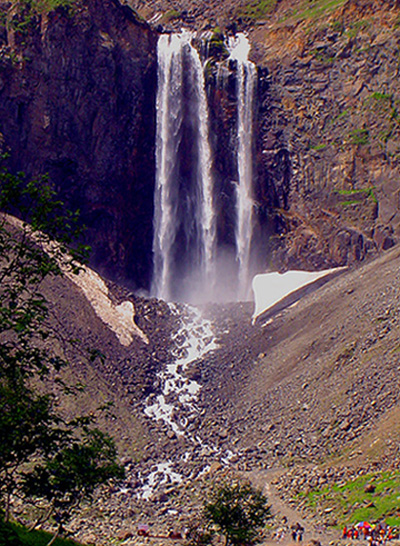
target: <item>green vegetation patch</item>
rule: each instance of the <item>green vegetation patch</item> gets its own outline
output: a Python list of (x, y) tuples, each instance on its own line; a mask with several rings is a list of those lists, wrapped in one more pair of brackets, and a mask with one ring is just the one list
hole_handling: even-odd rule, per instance
[(162, 22), (166, 24), (174, 20), (176, 20), (180, 18), (181, 17), (181, 13), (175, 9), (171, 9), (164, 14), (161, 20)]
[(350, 199), (341, 203), (342, 206), (346, 206), (355, 205), (362, 203), (362, 200), (358, 199), (357, 200), (357, 196), (365, 195), (367, 198), (371, 198), (374, 203), (378, 202), (374, 192), (375, 186), (371, 187), (358, 189), (342, 190), (336, 190), (335, 193), (344, 196), (353, 197), (353, 199)]
[[(0, 546), (46, 546), (52, 538), (52, 535), (43, 531), (30, 531), (25, 527), (13, 523), (5, 524), (3, 523), (0, 529), (1, 534), (0, 539)], [(68, 539), (57, 538), (53, 543), (54, 546), (81, 546), (81, 543)], [(9, 542), (2, 542), (2, 538), (4, 538)]]
[(367, 20), (360, 20), (351, 24), (349, 28), (346, 31), (347, 36), (351, 38), (355, 38), (359, 33), (360, 31), (368, 29), (371, 26), (371, 22)]
[(228, 57), (229, 53), (226, 47), (225, 41), (225, 37), (223, 33), (218, 26), (213, 31), (211, 38), (209, 42), (209, 53), (210, 57), (215, 58), (213, 59), (221, 60)]
[(311, 150), (312, 149), (316, 151), (320, 151), (326, 148), (327, 146), (327, 144), (323, 143), (322, 143), (315, 145), (311, 146)]
[(389, 526), (400, 526), (400, 510), (399, 506), (400, 492), (400, 471), (387, 472), (380, 473), (370, 473), (342, 483), (313, 490), (307, 493), (299, 493), (298, 497), (305, 500), (307, 505), (314, 510), (319, 512), (329, 509), (335, 514), (339, 526), (346, 524), (355, 524), (361, 521), (367, 521), (371, 523), (386, 521)]
[(236, 16), (246, 19), (256, 20), (260, 20), (266, 18), (273, 10), (277, 4), (277, 0), (250, 0), (239, 8), (236, 13)]
[(61, 7), (68, 9), (68, 11), (72, 10), (75, 0), (20, 0), (14, 3), (17, 9), (15, 14), (10, 21), (10, 27), (14, 30), (23, 34), (27, 33), (36, 15), (47, 14)]
[(351, 144), (358, 145), (365, 145), (369, 143), (369, 130), (367, 129), (355, 129), (350, 132), (349, 137), (349, 141)]
[(305, 20), (310, 19), (314, 20), (326, 15), (333, 11), (339, 7), (345, 4), (345, 0), (321, 0), (315, 1), (309, 0), (304, 2), (296, 9), (294, 9), (290, 15), (285, 17), (285, 19), (292, 18), (296, 20)]

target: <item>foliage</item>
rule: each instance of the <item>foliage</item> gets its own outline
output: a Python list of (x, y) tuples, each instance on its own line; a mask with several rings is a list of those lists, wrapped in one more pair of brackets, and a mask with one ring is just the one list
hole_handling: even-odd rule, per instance
[(181, 17), (181, 13), (177, 10), (175, 9), (171, 9), (168, 11), (162, 16), (161, 21), (162, 23), (167, 24), (174, 20), (178, 19)]
[(241, 18), (253, 20), (259, 20), (264, 18), (273, 11), (277, 3), (277, 0), (250, 0), (238, 9), (236, 15)]
[(0, 546), (23, 546), (23, 544), (19, 538), (17, 533), (13, 527), (9, 524), (5, 522), (0, 519)]
[(63, 525), (70, 519), (72, 510), (77, 509), (84, 500), (91, 500), (94, 492), (98, 486), (112, 479), (122, 479), (124, 475), (124, 468), (117, 463), (117, 453), (114, 443), (110, 437), (97, 429), (89, 429), (85, 427), (82, 432), (81, 437), (69, 439), (62, 448), (58, 450), (52, 458), (47, 458), (40, 464), (35, 465), (33, 469), (24, 475), (24, 489), (28, 496), (45, 500), (48, 504), (44, 511), (47, 517), (53, 516), (61, 531)]
[(371, 23), (367, 20), (360, 20), (351, 24), (349, 28), (346, 31), (347, 36), (349, 36), (349, 38), (354, 38), (358, 35), (361, 30), (365, 30), (369, 28), (370, 24)]
[(299, 4), (296, 4), (295, 8), (291, 10), (290, 14), (285, 17), (285, 19), (292, 18), (296, 20), (321, 20), (322, 18), (327, 16), (333, 11), (345, 3), (345, 0), (321, 0), (313, 1), (307, 0)]
[(10, 28), (22, 34), (28, 33), (33, 23), (36, 16), (49, 13), (59, 8), (65, 8), (69, 13), (72, 9), (75, 0), (19, 0), (13, 3), (15, 7), (13, 16), (10, 20)]
[(212, 530), (206, 528), (206, 522), (201, 519), (200, 520), (191, 522), (189, 525), (186, 535), (186, 541), (188, 545), (193, 546), (209, 546), (213, 541), (214, 534)]
[(6, 519), (8, 521), (10, 497), (17, 485), (17, 476), (21, 466), (34, 455), (39, 452), (46, 453), (53, 448), (57, 429), (51, 426), (57, 424), (57, 417), (52, 414), (49, 396), (37, 394), (20, 382), (11, 386), (3, 377), (0, 384), (0, 498), (4, 496), (5, 502)]
[(327, 146), (327, 144), (323, 143), (319, 144), (309, 147), (312, 149), (316, 151), (320, 151), (326, 148)]
[[(40, 453), (44, 454), (54, 448), (53, 441), (60, 432), (57, 428), (59, 421), (52, 409), (51, 397), (37, 393), (28, 382), (33, 376), (44, 377), (53, 369), (57, 370), (66, 363), (63, 359), (49, 351), (49, 345), (52, 339), (52, 332), (47, 322), (48, 312), (46, 301), (40, 290), (43, 281), (48, 277), (62, 275), (62, 266), (79, 272), (79, 260), (84, 260), (86, 247), (71, 248), (71, 241), (82, 232), (77, 226), (77, 216), (63, 213), (63, 204), (54, 198), (54, 193), (45, 177), (27, 182), (22, 174), (13, 175), (3, 168), (0, 171), (0, 208), (3, 212), (0, 218), (0, 424), (0, 499), (4, 498), (7, 520), (10, 496), (17, 485), (19, 468), (31, 457)], [(16, 212), (20, 215), (19, 223), (6, 214)], [(57, 236), (58, 244), (53, 242)]]
[(236, 545), (256, 543), (260, 529), (264, 526), (267, 519), (271, 517), (270, 510), (265, 496), (258, 490), (248, 483), (235, 483), (231, 484), (223, 484), (217, 487), (213, 492), (209, 501), (204, 504), (204, 517), (209, 526), (214, 526), (226, 536), (226, 544)]
[(355, 129), (351, 131), (349, 136), (349, 140), (351, 144), (360, 145), (364, 145), (368, 144), (369, 140), (369, 131), (366, 129)]
[[(329, 509), (336, 517), (339, 525), (346, 523), (353, 524), (361, 521), (378, 522), (385, 520), (389, 526), (400, 526), (400, 515), (398, 509), (398, 500), (400, 493), (400, 471), (388, 471), (380, 473), (369, 473), (342, 483), (315, 489), (308, 493), (299, 494), (300, 498), (305, 498), (307, 505), (315, 511), (319, 512)], [(375, 485), (375, 490), (369, 493), (365, 486), (372, 483)]]
[[(77, 214), (65, 212), (63, 203), (57, 199), (46, 177), (28, 181), (23, 174), (12, 175), (3, 166), (0, 171), (0, 282), (0, 501), (5, 509), (4, 521), (9, 519), (11, 495), (16, 492), (29, 498), (41, 498), (47, 501), (46, 512), (47, 519), (53, 513), (58, 520), (58, 533), (73, 509), (84, 499), (90, 500), (96, 487), (110, 479), (123, 477), (123, 470), (116, 461), (117, 453), (112, 439), (92, 427), (93, 417), (82, 417), (67, 421), (59, 415), (53, 394), (47, 394), (44, 379), (69, 363), (64, 356), (53, 351), (54, 342), (61, 336), (52, 328), (47, 301), (42, 292), (44, 280), (62, 275), (68, 269), (78, 274), (88, 251), (88, 247), (72, 244), (81, 233)], [(75, 389), (59, 380), (59, 390), (61, 394), (75, 393)]]
[(372, 198), (373, 202), (377, 202), (376, 196), (375, 196), (374, 192), (375, 186), (371, 187), (365, 188), (346, 190), (337, 190), (337, 193), (340, 195), (357, 196), (357, 194), (362, 194), (366, 195), (367, 198)]
[[(7, 524), (7, 528), (14, 532), (18, 536), (19, 540), (18, 546), (47, 546), (47, 545), (51, 539), (51, 534), (47, 532), (40, 530), (31, 530), (18, 524), (12, 523)], [(79, 543), (70, 539), (64, 539), (59, 537), (53, 542), (54, 546), (81, 546), (81, 543)]]
[(213, 32), (209, 42), (209, 53), (210, 57), (220, 60), (228, 57), (229, 53), (226, 47), (225, 42), (225, 38), (223, 33), (217, 26)]

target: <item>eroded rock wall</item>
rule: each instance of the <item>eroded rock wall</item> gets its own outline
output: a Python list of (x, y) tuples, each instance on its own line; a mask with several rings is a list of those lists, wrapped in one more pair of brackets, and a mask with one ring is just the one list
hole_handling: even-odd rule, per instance
[(258, 50), (259, 61), (265, 68), (260, 71), (259, 92), (260, 114), (258, 141), (259, 178), (258, 203), (273, 220), (275, 231), (270, 263), (277, 268), (308, 268), (313, 269), (355, 263), (395, 244), (400, 236), (400, 208), (399, 204), (400, 178), (399, 112), (400, 98), (398, 89), (400, 32), (398, 26), (398, 7), (390, 5), (378, 14), (374, 3), (361, 1), (353, 3), (348, 2), (328, 19), (306, 29), (294, 24), (282, 24), (274, 32), (263, 29), (255, 30), (254, 39), (263, 44), (265, 50)]
[(120, 5), (117, 0), (90, 0), (84, 4), (76, 3), (72, 9), (59, 8), (47, 14), (33, 14), (16, 7), (2, 6), (7, 19), (2, 30), (2, 44), (0, 56), (0, 124), (4, 147), (10, 150), (9, 162), (12, 169), (25, 171), (29, 175), (48, 173), (57, 190), (70, 208), (79, 208), (87, 230), (87, 238), (93, 249), (92, 265), (109, 277), (139, 287), (148, 288), (152, 264), (152, 221), (154, 178), (154, 150), (157, 35), (126, 6)]
[[(258, 65), (257, 104), (255, 114), (254, 168), (255, 178), (255, 218), (254, 237), (259, 269), (316, 269), (355, 263), (396, 243), (400, 233), (400, 95), (398, 90), (400, 38), (398, 4), (391, 2), (380, 10), (371, 1), (346, 2), (326, 19), (307, 25), (292, 20), (250, 28), (254, 59)], [(84, 5), (77, 3), (72, 11), (61, 7), (50, 13), (28, 15), (9, 4), (1, 6), (4, 17), (0, 34), (0, 127), (5, 147), (11, 151), (10, 164), (14, 170), (25, 170), (29, 175), (47, 173), (70, 208), (79, 207), (88, 230), (87, 237), (93, 248), (92, 265), (108, 277), (136, 288), (149, 288), (152, 270), (153, 200), (155, 174), (155, 102), (157, 71), (156, 46), (158, 35), (129, 8), (115, 0), (91, 0)], [(211, 143), (214, 153), (214, 173), (219, 198), (218, 241), (229, 249), (234, 248), (235, 212), (232, 207), (237, 179), (235, 156), (237, 116), (235, 66), (226, 62), (224, 73), (217, 64), (224, 58), (223, 42), (214, 40), (216, 65), (206, 67), (207, 93), (210, 107)]]

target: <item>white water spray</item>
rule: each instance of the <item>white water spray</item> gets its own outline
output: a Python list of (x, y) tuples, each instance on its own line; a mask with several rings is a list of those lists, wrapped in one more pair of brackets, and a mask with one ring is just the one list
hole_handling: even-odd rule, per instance
[[(217, 348), (212, 328), (211, 322), (203, 318), (200, 311), (194, 307), (186, 305), (184, 314), (181, 318), (181, 327), (173, 338), (176, 343), (176, 347), (172, 352), (173, 361), (167, 364), (164, 370), (159, 371), (158, 377), (162, 386), (162, 391), (154, 398), (149, 398), (146, 403), (145, 414), (149, 417), (162, 421), (166, 424), (179, 436), (184, 434), (187, 427), (198, 412), (196, 402), (201, 386), (195, 381), (186, 377), (185, 373), (190, 364), (202, 358), (209, 352)], [(170, 304), (171, 311), (178, 314), (178, 310), (174, 305)]]
[[(157, 115), (156, 140), (156, 183), (154, 205), (154, 238), (153, 242), (154, 264), (152, 293), (168, 301), (174, 297), (173, 281), (178, 275), (175, 269), (176, 262), (185, 263), (185, 251), (193, 262), (186, 266), (185, 276), (189, 277), (193, 273), (195, 279), (178, 279), (187, 284), (195, 284), (200, 292), (212, 283), (216, 240), (216, 221), (213, 200), (213, 187), (211, 173), (211, 154), (209, 142), (208, 113), (203, 67), (197, 50), (191, 45), (192, 37), (190, 32), (185, 31), (179, 34), (160, 36), (158, 43), (158, 86), (156, 107)], [(195, 175), (183, 173), (183, 165), (188, 162), (187, 151), (192, 146), (195, 159), (194, 163)], [(195, 118), (188, 129), (191, 117)], [(185, 91), (190, 97), (185, 97)]]
[(253, 107), (254, 93), (256, 78), (256, 66), (248, 60), (250, 44), (246, 36), (241, 33), (228, 40), (228, 49), (230, 53), (230, 59), (237, 61), (238, 124), (237, 128), (238, 148), (237, 156), (239, 181), (237, 187), (236, 209), (237, 213), (236, 238), (236, 254), (239, 265), (238, 282), (238, 299), (246, 299), (250, 289), (250, 255), (253, 227), (253, 199), (252, 180), (253, 176), (252, 167)]

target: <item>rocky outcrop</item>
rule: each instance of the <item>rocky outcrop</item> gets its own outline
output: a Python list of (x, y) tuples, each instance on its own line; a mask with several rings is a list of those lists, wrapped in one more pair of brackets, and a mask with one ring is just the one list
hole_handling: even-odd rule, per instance
[(11, 8), (3, 4), (2, 8), (8, 19), (1, 32), (2, 44), (0, 58), (0, 126), (4, 145), (10, 152), (9, 165), (14, 170), (24, 171), (29, 175), (48, 173), (61, 197), (71, 209), (80, 208), (83, 223), (87, 226), (86, 239), (93, 247), (92, 265), (111, 278), (129, 283), (134, 287), (148, 287), (152, 263), (152, 221), (154, 174), (155, 91), (156, 87), (156, 34), (128, 6), (112, 0), (91, 1), (38, 14), (16, 4)]
[(399, 9), (392, 3), (377, 13), (368, 1), (346, 3), (322, 22), (299, 22), (293, 19), (275, 26), (274, 30), (261, 28), (253, 30), (253, 38), (259, 46), (255, 51), (258, 61), (267, 68), (260, 71), (259, 173), (262, 181), (259, 186), (258, 201), (268, 215), (273, 216), (277, 236), (272, 260), (276, 267), (285, 269), (297, 267), (315, 269), (360, 261), (372, 253), (393, 246), (400, 234), (400, 209), (398, 201), (399, 154), (398, 91), (398, 46), (400, 35), (397, 24)]

